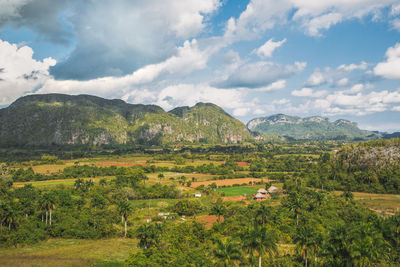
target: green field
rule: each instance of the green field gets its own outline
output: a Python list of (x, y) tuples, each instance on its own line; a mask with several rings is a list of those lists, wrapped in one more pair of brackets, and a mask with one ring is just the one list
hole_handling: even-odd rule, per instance
[(136, 249), (136, 240), (128, 239), (115, 239), (97, 240), (63, 239), (52, 239), (32, 245), (28, 247), (3, 249), (0, 250), (0, 266), (123, 266), (124, 260), (128, 257), (130, 253)]
[(249, 195), (257, 193), (258, 188), (243, 186), (239, 186), (241, 187), (231, 187), (219, 188), (215, 191), (218, 193), (224, 193), (226, 197), (227, 196), (236, 196)]

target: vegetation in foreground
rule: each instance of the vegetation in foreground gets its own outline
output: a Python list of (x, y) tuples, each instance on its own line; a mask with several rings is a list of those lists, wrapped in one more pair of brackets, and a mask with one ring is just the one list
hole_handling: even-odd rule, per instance
[[(332, 163), (347, 151), (357, 151), (357, 147), (374, 148), (377, 143), (355, 145), (352, 150), (345, 146), (337, 153), (328, 157), (325, 151), (307, 155), (306, 146), (283, 146), (269, 150), (267, 146), (253, 152), (239, 153), (216, 152), (212, 153), (174, 153), (91, 158), (69, 161), (47, 156), (28, 162), (14, 161), (2, 165), (0, 200), (0, 241), (2, 248), (0, 255), (0, 264), (20, 264), (28, 259), (40, 265), (54, 265), (58, 259), (60, 265), (124, 264), (132, 266), (253, 266), (391, 266), (400, 264), (399, 214), (382, 214), (365, 207), (369, 199), (361, 199), (363, 193), (352, 193), (345, 186), (341, 193), (329, 191), (344, 185), (333, 176), (325, 177), (323, 191), (320, 184), (316, 184), (317, 190), (311, 186), (311, 181), (316, 181), (315, 172)], [(240, 195), (264, 186), (268, 188), (271, 182), (285, 192), (271, 200), (222, 201), (220, 193)], [(195, 188), (191, 185), (197, 179), (208, 181), (241, 179), (237, 177), (251, 177), (270, 182), (265, 184), (217, 188), (215, 183)], [(13, 187), (14, 182), (36, 183), (54, 178), (63, 178), (70, 183), (54, 185)], [(34, 171), (34, 166), (48, 166), (65, 165), (51, 173)], [(214, 225), (205, 228), (199, 217), (214, 216)], [(369, 169), (346, 168), (347, 177), (355, 177), (352, 172), (363, 172)], [(113, 246), (123, 246), (121, 254), (110, 253)], [(76, 250), (90, 250), (89, 256), (79, 256)], [(396, 207), (396, 195), (390, 201), (383, 204)], [(383, 146), (399, 146), (393, 141), (384, 141)], [(382, 192), (390, 188), (378, 179)], [(399, 164), (389, 164), (386, 169), (397, 169)], [(104, 166), (108, 162), (118, 162), (119, 166)], [(202, 197), (194, 198), (196, 192), (202, 193)], [(65, 253), (71, 258), (62, 258)]]

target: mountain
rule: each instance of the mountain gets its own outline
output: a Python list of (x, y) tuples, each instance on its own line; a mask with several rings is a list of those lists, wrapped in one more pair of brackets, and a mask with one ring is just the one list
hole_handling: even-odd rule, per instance
[(42, 146), (72, 144), (88, 144), (92, 145), (111, 144), (159, 144), (183, 142), (236, 143), (252, 139), (251, 135), (244, 124), (228, 114), (221, 108), (213, 104), (205, 103), (199, 103), (192, 107), (185, 107), (177, 108), (169, 112), (164, 111), (161, 107), (153, 105), (129, 104), (121, 100), (109, 100), (94, 96), (86, 95), (80, 95), (76, 96), (59, 94), (48, 94), (44, 95), (31, 95), (23, 97), (17, 100), (8, 107), (0, 110), (0, 146)]
[(383, 134), (383, 138), (388, 139), (396, 138), (400, 138), (400, 132), (394, 132), (390, 134), (386, 133)]
[(318, 116), (303, 118), (281, 114), (278, 114), (267, 117), (255, 118), (248, 122), (247, 126), (249, 130), (263, 134), (272, 135), (289, 139), (302, 140), (360, 140), (375, 139), (380, 137), (380, 135), (369, 131), (359, 129), (356, 123), (341, 119), (331, 122), (326, 118)]

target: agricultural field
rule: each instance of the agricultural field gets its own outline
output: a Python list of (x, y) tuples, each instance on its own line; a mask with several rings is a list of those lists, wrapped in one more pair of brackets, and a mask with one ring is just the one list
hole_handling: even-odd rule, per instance
[[(146, 261), (155, 264), (161, 259), (178, 259), (190, 255), (189, 262), (208, 253), (206, 266), (213, 266), (220, 261), (214, 252), (221, 244), (214, 240), (221, 238), (223, 243), (238, 239), (245, 244), (245, 237), (237, 234), (245, 231), (256, 231), (259, 227), (271, 233), (276, 246), (272, 258), (266, 253), (263, 258), (268, 265), (303, 264), (304, 258), (298, 254), (298, 237), (295, 233), (311, 223), (312, 229), (306, 228), (307, 233), (318, 228), (324, 238), (329, 238), (327, 229), (338, 222), (347, 226), (353, 219), (380, 216), (389, 224), (400, 208), (400, 194), (352, 192), (352, 201), (346, 198), (343, 190), (323, 192), (312, 186), (324, 171), (320, 166), (320, 155), (293, 154), (289, 152), (271, 156), (269, 151), (251, 153), (181, 154), (177, 153), (157, 154), (131, 154), (116, 156), (100, 156), (75, 159), (56, 159), (51, 163), (40, 159), (1, 164), (4, 181), (11, 178), (12, 182), (5, 183), (0, 208), (2, 218), (0, 230), (0, 266), (121, 266), (125, 264), (140, 267), (140, 259), (146, 256)], [(267, 188), (272, 185), (278, 187), (281, 191), (272, 199), (256, 201), (251, 198), (260, 188)], [(326, 254), (316, 254), (307, 259), (312, 262), (317, 258), (321, 261), (328, 261)], [(243, 261), (250, 265), (253, 257), (242, 250)], [(158, 255), (161, 245), (167, 248), (166, 255)], [(185, 242), (198, 243), (198, 247), (187, 244), (181, 247)], [(178, 251), (186, 251), (178, 255)], [(358, 224), (351, 225), (356, 228)]]
[(36, 266), (44, 266), (48, 267), (59, 266), (123, 266), (124, 261), (135, 248), (137, 245), (137, 241), (133, 239), (119, 239), (93, 240), (71, 239), (52, 239), (32, 245), (21, 248), (0, 249), (0, 266), (19, 266), (23, 267)]
[(225, 187), (216, 189), (216, 192), (224, 195), (225, 196), (250, 196), (253, 194), (257, 193), (257, 189), (256, 187), (240, 186), (241, 187), (236, 186), (234, 187)]

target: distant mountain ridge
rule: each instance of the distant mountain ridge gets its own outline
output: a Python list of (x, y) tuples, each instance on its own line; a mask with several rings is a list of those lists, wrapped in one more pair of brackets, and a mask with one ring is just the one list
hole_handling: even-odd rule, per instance
[(361, 140), (376, 139), (381, 137), (381, 135), (370, 131), (358, 129), (357, 123), (342, 119), (332, 122), (327, 118), (316, 116), (303, 118), (296, 116), (290, 116), (283, 114), (276, 114), (271, 116), (252, 119), (247, 124), (248, 129), (254, 132), (282, 137), (289, 139), (302, 140)]
[(231, 143), (239, 143), (253, 138), (245, 125), (225, 112), (222, 108), (210, 103), (199, 103), (192, 107), (185, 107), (177, 108), (169, 112), (164, 111), (161, 107), (154, 105), (130, 104), (118, 99), (111, 100), (89, 95), (80, 95), (76, 96), (60, 94), (46, 94), (24, 96), (17, 100), (8, 107), (0, 110), (0, 146), (41, 146), (73, 144), (101, 145), (106, 144), (160, 144), (184, 142)]

